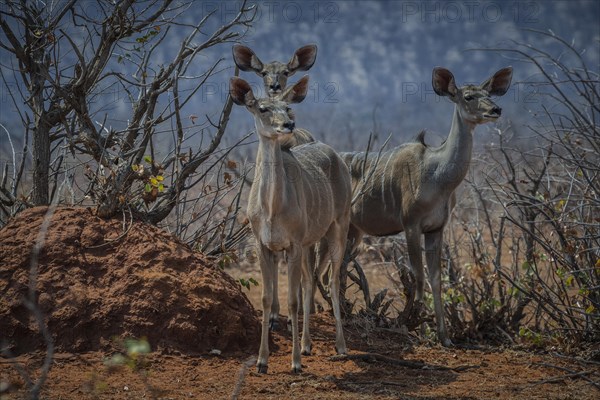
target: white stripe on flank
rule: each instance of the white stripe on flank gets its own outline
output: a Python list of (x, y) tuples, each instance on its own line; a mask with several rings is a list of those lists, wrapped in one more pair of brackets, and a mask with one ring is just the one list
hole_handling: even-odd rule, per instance
[(382, 172), (381, 189), (382, 197), (381, 201), (383, 202), (384, 208), (387, 212), (387, 203), (385, 200), (385, 177), (387, 170), (388, 165), (394, 153), (390, 153), (387, 161)]
[(391, 197), (392, 199), (392, 210), (396, 211), (396, 203), (394, 187), (394, 170), (393, 167), (390, 171), (391, 176), (390, 177), (390, 185), (389, 185)]

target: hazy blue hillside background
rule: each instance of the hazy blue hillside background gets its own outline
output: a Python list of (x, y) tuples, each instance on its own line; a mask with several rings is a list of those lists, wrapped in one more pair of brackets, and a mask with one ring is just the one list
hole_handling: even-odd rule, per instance
[[(319, 50), (317, 61), (310, 73), (314, 95), (296, 108), (298, 123), (314, 131), (321, 139), (353, 147), (364, 144), (359, 137), (371, 130), (374, 108), (383, 135), (393, 131), (395, 143), (404, 140), (424, 128), (430, 131), (431, 141), (438, 135), (445, 135), (450, 125), (452, 106), (450, 101), (438, 99), (431, 89), (431, 71), (434, 66), (444, 66), (452, 70), (459, 83), (480, 83), (499, 68), (509, 65), (514, 66), (513, 90), (498, 102), (505, 110), (504, 116), (519, 125), (528, 122), (528, 109), (535, 107), (538, 98), (533, 87), (522, 82), (536, 79), (532, 66), (496, 53), (467, 50), (500, 47), (515, 48), (515, 41), (530, 44), (552, 52), (549, 41), (527, 29), (550, 31), (574, 43), (594, 69), (598, 70), (600, 62), (600, 1), (507, 1), (485, 2), (453, 1), (422, 2), (400, 1), (275, 2), (259, 5), (259, 19), (245, 41), (264, 60), (287, 60), (295, 48), (306, 43), (317, 43)], [(258, 77), (247, 74), (247, 78), (259, 83)], [(239, 110), (234, 117), (244, 119), (244, 113)]]
[[(458, 83), (479, 83), (503, 66), (512, 65), (515, 69), (512, 90), (497, 103), (504, 108), (504, 124), (511, 120), (518, 131), (530, 120), (529, 110), (536, 107), (539, 99), (529, 81), (537, 79), (531, 65), (495, 52), (476, 51), (483, 48), (515, 48), (516, 41), (554, 52), (550, 40), (529, 30), (552, 32), (573, 43), (581, 52), (591, 68), (598, 71), (600, 62), (600, 2), (594, 0), (528, 1), (438, 1), (432, 2), (398, 1), (268, 1), (255, 3), (258, 16), (242, 42), (252, 48), (264, 62), (274, 60), (287, 61), (298, 46), (315, 42), (319, 49), (316, 63), (310, 72), (311, 90), (305, 102), (295, 106), (298, 126), (310, 129), (317, 137), (341, 150), (363, 148), (376, 115), (380, 140), (390, 132), (394, 134), (392, 142), (399, 143), (413, 136), (421, 129), (429, 130), (428, 141), (438, 143), (449, 130), (452, 106), (448, 100), (437, 98), (430, 87), (431, 71), (434, 66), (444, 66), (453, 71)], [(197, 115), (217, 113), (224, 101), (229, 77), (233, 74), (230, 45), (206, 52), (197, 68), (198, 74), (217, 58), (224, 57), (222, 69), (196, 97), (189, 109)], [(240, 2), (198, 1), (181, 15), (181, 22), (195, 23), (212, 11), (217, 11), (203, 31), (206, 34), (233, 16)], [(230, 143), (254, 127), (250, 115), (240, 107), (235, 107), (226, 140)], [(153, 60), (158, 65), (169, 58), (178, 48), (177, 38), (184, 38), (184, 28), (174, 28), (169, 44)], [(18, 134), (6, 94), (2, 92), (2, 107), (0, 122)], [(109, 116), (114, 125), (127, 119), (126, 108), (115, 106)], [(244, 78), (261, 88), (260, 77), (242, 72)], [(485, 141), (486, 127), (478, 129), (479, 142)], [(3, 70), (10, 66), (4, 51), (1, 55)], [(302, 74), (298, 74), (290, 79), (294, 83)], [(113, 68), (127, 68), (116, 63)]]

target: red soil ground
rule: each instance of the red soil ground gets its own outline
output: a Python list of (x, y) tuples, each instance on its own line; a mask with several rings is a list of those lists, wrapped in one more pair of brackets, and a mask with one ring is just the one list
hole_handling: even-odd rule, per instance
[[(313, 356), (303, 357), (304, 372), (300, 374), (290, 374), (291, 336), (287, 331), (272, 333), (272, 352), (268, 375), (256, 375), (254, 365), (260, 332), (259, 317), (236, 281), (204, 257), (194, 252), (160, 229), (137, 222), (98, 219), (90, 210), (79, 208), (60, 208), (55, 213), (49, 226), (39, 258), (37, 289), (40, 305), (57, 351), (41, 397), (51, 399), (211, 399), (400, 399), (599, 399), (600, 363), (572, 357), (495, 348), (469, 349), (445, 349), (387, 330), (368, 330), (347, 325), (345, 331), (351, 356), (341, 359), (334, 356), (334, 323), (327, 311), (311, 317)], [(0, 339), (15, 357), (0, 357), (0, 399), (17, 399), (26, 397), (26, 385), (15, 364), (35, 378), (43, 361), (44, 344), (31, 314), (23, 304), (30, 277), (31, 252), (46, 214), (45, 207), (24, 211), (0, 231)], [(153, 352), (131, 366), (109, 367), (104, 361), (120, 350), (117, 338), (146, 336)], [(222, 350), (220, 355), (208, 354), (213, 349)]]

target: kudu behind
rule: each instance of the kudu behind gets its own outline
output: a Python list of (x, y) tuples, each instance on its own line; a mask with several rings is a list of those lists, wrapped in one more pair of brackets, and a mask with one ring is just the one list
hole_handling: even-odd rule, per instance
[[(303, 46), (296, 50), (288, 63), (282, 63), (278, 61), (272, 61), (266, 64), (261, 61), (251, 48), (238, 44), (233, 46), (232, 51), (234, 61), (240, 70), (254, 72), (262, 78), (266, 94), (270, 97), (274, 97), (280, 95), (287, 87), (288, 78), (298, 71), (307, 71), (313, 66), (316, 60), (317, 52), (317, 46), (313, 44)], [(298, 145), (311, 142), (315, 140), (311, 133), (304, 129), (298, 128), (285, 140), (280, 142), (283, 149), (288, 148)]]
[(253, 50), (248, 47), (237, 44), (232, 47), (234, 61), (241, 71), (251, 71), (262, 77), (265, 88), (265, 92), (269, 97), (273, 97), (282, 93), (286, 88), (288, 78), (298, 71), (307, 71), (313, 66), (316, 60), (317, 52), (317, 46), (313, 44), (304, 46), (296, 50), (290, 61), (286, 64), (276, 61), (264, 64), (258, 57)]
[[(365, 152), (340, 154), (351, 170), (353, 193), (361, 193), (353, 203), (349, 235), (350, 243), (358, 243), (363, 234), (378, 236), (392, 235), (405, 231), (409, 260), (416, 277), (416, 300), (423, 300), (424, 274), (422, 258), (421, 235), (425, 237), (425, 252), (433, 298), (438, 337), (444, 346), (452, 345), (447, 333), (441, 296), (441, 251), (443, 240), (443, 231), (455, 202), (454, 191), (463, 180), (470, 166), (474, 130), (477, 125), (498, 120), (502, 110), (491, 100), (490, 96), (503, 96), (511, 84), (512, 67), (501, 69), (480, 85), (466, 85), (458, 88), (451, 71), (438, 67), (433, 70), (432, 85), (437, 95), (448, 97), (455, 105), (452, 123), (447, 139), (439, 148), (425, 145), (422, 133), (418, 140), (379, 154), (370, 154), (365, 157)], [(372, 179), (363, 179), (367, 175)]]

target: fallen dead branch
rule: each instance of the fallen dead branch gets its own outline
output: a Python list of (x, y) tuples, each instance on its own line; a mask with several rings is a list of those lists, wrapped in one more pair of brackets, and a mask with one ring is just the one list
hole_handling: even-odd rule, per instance
[(531, 385), (535, 385), (549, 383), (554, 383), (564, 381), (567, 379), (574, 379), (579, 378), (585, 380), (595, 387), (600, 388), (600, 383), (597, 382), (588, 377), (587, 375), (594, 374), (598, 374), (600, 371), (600, 369), (596, 368), (586, 370), (582, 371), (575, 371), (564, 367), (546, 363), (534, 363), (531, 365), (539, 366), (556, 369), (566, 372), (566, 374), (545, 379), (537, 381), (531, 383)]
[(581, 378), (587, 380), (591, 384), (596, 387), (600, 388), (600, 383), (593, 381), (585, 376), (597, 372), (594, 370), (586, 370), (588, 371), (575, 372), (550, 378), (544, 379), (537, 381), (531, 383), (531, 387), (532, 386), (549, 383), (553, 383), (562, 382), (568, 379)]
[(454, 367), (428, 364), (420, 361), (414, 361), (398, 359), (389, 357), (375, 353), (361, 353), (359, 354), (337, 355), (330, 357), (330, 361), (342, 361), (349, 360), (369, 362), (381, 362), (396, 366), (398, 366), (415, 369), (420, 369), (435, 370), (461, 372), (467, 370), (481, 367), (481, 365), (465, 365)]

